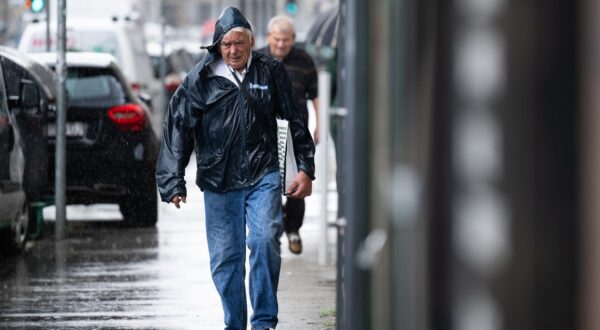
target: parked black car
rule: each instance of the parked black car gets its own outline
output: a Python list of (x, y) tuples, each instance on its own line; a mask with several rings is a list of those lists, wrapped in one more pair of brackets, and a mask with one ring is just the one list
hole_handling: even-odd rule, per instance
[[(30, 218), (29, 200), (25, 191), (24, 181), (26, 177), (25, 147), (21, 132), (14, 115), (8, 107), (7, 89), (5, 85), (3, 66), (0, 64), (0, 254), (4, 255), (11, 254), (21, 251), (25, 246), (27, 240)], [(30, 103), (36, 100), (29, 99)]]
[[(154, 226), (157, 221), (157, 193), (154, 175), (159, 143), (158, 133), (150, 126), (152, 110), (134, 94), (112, 55), (99, 53), (67, 53), (67, 82), (68, 102), (66, 132), (67, 137), (66, 182), (66, 204), (119, 203), (126, 225), (135, 226)], [(49, 152), (52, 160), (48, 168), (49, 179), (54, 182), (55, 123), (55, 113), (52, 113), (48, 132)], [(53, 70), (56, 61), (56, 53), (38, 53), (30, 55)], [(54, 185), (48, 185), (44, 191), (49, 196), (54, 194)]]
[(30, 232), (37, 232), (37, 212), (31, 205), (43, 199), (42, 191), (47, 184), (47, 170), (49, 163), (46, 137), (47, 133), (48, 113), (55, 111), (55, 96), (52, 72), (23, 53), (14, 49), (0, 46), (0, 253), (7, 254), (18, 252), (24, 248)]
[(47, 129), (49, 115), (55, 113), (55, 91), (52, 71), (25, 54), (12, 48), (0, 46), (0, 64), (3, 70), (9, 110), (16, 120), (16, 124), (20, 129), (24, 147), (25, 175), (24, 188), (30, 201), (36, 201), (43, 198), (42, 193), (43, 189), (48, 183), (47, 171), (49, 163), (47, 137)]

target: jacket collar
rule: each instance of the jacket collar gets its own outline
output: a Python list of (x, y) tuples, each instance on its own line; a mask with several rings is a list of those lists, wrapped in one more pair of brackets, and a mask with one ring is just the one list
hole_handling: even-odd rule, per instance
[[(208, 66), (220, 58), (220, 55), (219, 57), (215, 56), (212, 52), (207, 52), (205, 56), (200, 60), (201, 62), (201, 67), (200, 72), (204, 71)], [(250, 70), (251, 64), (255, 61), (258, 54), (255, 50), (251, 50), (251, 56), (246, 66), (246, 72)]]
[[(292, 56), (293, 56), (296, 51), (296, 47), (294, 46), (293, 45), (288, 55), (279, 61), (283, 62), (288, 58)], [(271, 52), (270, 49), (271, 48), (267, 45), (266, 47), (267, 55), (274, 57)]]

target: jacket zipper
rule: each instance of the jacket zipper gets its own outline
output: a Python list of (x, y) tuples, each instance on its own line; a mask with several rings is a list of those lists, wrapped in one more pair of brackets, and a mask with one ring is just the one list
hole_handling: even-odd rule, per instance
[[(242, 118), (242, 144), (243, 156), (242, 158), (244, 162), (243, 166), (244, 174), (244, 181), (248, 179), (249, 166), (249, 162), (247, 154), (246, 134), (247, 124), (246, 111), (242, 111), (243, 107), (242, 106), (244, 101), (246, 101), (244, 96), (241, 100), (239, 100), (242, 92), (241, 90), (241, 86), (238, 86), (238, 102), (242, 102), (240, 105), (239, 110), (241, 114)], [(243, 83), (243, 81), (240, 82)]]

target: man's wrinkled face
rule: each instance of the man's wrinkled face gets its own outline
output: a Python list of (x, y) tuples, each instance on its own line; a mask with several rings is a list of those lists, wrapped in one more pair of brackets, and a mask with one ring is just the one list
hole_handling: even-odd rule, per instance
[(220, 52), (223, 59), (233, 70), (243, 70), (251, 55), (251, 51), (254, 44), (254, 39), (252, 38), (246, 33), (239, 31), (229, 31), (223, 38), (220, 43)]
[(288, 32), (284, 32), (277, 29), (273, 29), (273, 31), (268, 34), (268, 42), (271, 55), (280, 60), (286, 57), (289, 53), (294, 45), (295, 39), (293, 34)]

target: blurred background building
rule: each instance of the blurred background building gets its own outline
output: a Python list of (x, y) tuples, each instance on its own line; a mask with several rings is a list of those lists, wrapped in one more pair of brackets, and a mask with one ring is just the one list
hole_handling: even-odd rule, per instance
[[(258, 46), (263, 46), (265, 42), (266, 24), (271, 17), (277, 14), (287, 13), (295, 19), (300, 42), (317, 15), (334, 4), (335, 0), (308, 0), (304, 1), (286, 0), (191, 0), (187, 1), (169, 0), (121, 0), (91, 1), (73, 0), (67, 2), (67, 17), (126, 17), (136, 20), (142, 24), (149, 23), (160, 24), (163, 12), (166, 24), (177, 32), (176, 38), (191, 38), (198, 43), (211, 38), (215, 20), (225, 6), (236, 6), (244, 12), (253, 26), (257, 36)], [(16, 45), (24, 24), (35, 19), (43, 20), (45, 16), (44, 9), (37, 13), (30, 9), (26, 9), (26, 3), (31, 3), (31, 0), (0, 0), (0, 42), (5, 45)], [(34, 0), (34, 3), (42, 3), (44, 7), (56, 0)], [(56, 15), (51, 11), (50, 15), (54, 20)]]

